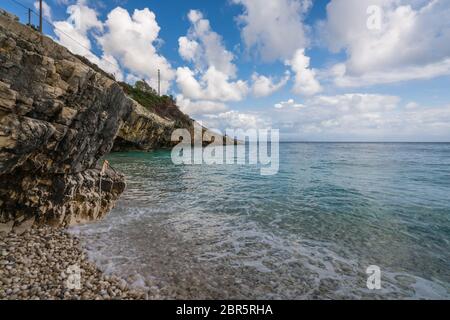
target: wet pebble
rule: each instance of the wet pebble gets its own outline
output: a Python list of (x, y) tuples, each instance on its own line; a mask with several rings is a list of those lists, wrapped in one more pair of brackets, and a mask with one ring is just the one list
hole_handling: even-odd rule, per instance
[(88, 300), (93, 299), (143, 299), (148, 297), (145, 293), (138, 290), (129, 290), (126, 281), (117, 277), (103, 274), (94, 264), (87, 260), (87, 256), (82, 248), (78, 239), (62, 230), (45, 227), (33, 227), (32, 229), (20, 235), (13, 234), (3, 235), (0, 241), (0, 299), (29, 299), (33, 300), (54, 299)]

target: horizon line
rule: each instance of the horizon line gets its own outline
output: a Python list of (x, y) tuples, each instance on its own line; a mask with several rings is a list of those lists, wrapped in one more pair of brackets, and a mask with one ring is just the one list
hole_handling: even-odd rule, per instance
[[(368, 143), (379, 144), (383, 143), (400, 144), (400, 143), (407, 144), (450, 144), (450, 141), (350, 141), (335, 141), (327, 140), (319, 141), (321, 140), (313, 141), (294, 141), (285, 140), (283, 141), (279, 141), (279, 143)], [(259, 142), (257, 141), (245, 141), (248, 142)], [(270, 142), (272, 141), (267, 141)]]

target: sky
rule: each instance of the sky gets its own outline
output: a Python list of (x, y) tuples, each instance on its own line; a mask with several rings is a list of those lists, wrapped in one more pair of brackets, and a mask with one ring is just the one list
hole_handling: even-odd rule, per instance
[[(111, 0), (45, 0), (44, 11), (47, 22), (44, 27), (45, 33), (75, 53), (83, 55), (122, 81), (132, 83), (141, 78), (156, 88), (157, 71), (161, 69), (162, 91), (175, 97), (180, 109), (212, 129), (279, 129), (282, 141), (450, 141), (450, 0), (164, 0)], [(2, 0), (1, 7), (17, 15), (24, 22), (27, 18), (26, 10), (10, 0)], [(27, 7), (36, 8), (35, 0), (17, 0)]]

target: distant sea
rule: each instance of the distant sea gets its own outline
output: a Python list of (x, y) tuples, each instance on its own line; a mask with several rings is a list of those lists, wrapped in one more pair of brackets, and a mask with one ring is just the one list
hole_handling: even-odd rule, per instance
[[(153, 298), (234, 299), (373, 299), (450, 298), (450, 144), (416, 143), (280, 143), (280, 172), (273, 176), (261, 176), (257, 165), (173, 165), (169, 150), (146, 153), (117, 153), (109, 156), (111, 165), (127, 175), (128, 188), (113, 211), (103, 221), (71, 229), (84, 241), (92, 258), (104, 271), (124, 277), (132, 285), (148, 288)], [(381, 269), (381, 290), (369, 290), (366, 285), (367, 278), (366, 269), (373, 264)]]

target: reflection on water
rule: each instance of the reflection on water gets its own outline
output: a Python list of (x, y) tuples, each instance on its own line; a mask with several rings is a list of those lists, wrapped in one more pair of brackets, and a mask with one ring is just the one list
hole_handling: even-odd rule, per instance
[[(126, 277), (130, 283), (147, 288), (153, 297), (170, 298), (285, 298), (289, 299), (342, 298), (450, 298), (450, 144), (280, 144), (280, 172), (274, 176), (260, 176), (258, 166), (176, 166), (171, 163), (170, 151), (113, 154), (110, 158), (112, 165), (127, 175), (128, 188), (116, 207), (105, 220), (95, 224), (74, 228), (85, 242), (93, 259), (104, 269)], [(372, 292), (366, 288), (366, 267), (377, 264), (382, 269), (382, 290)]]

